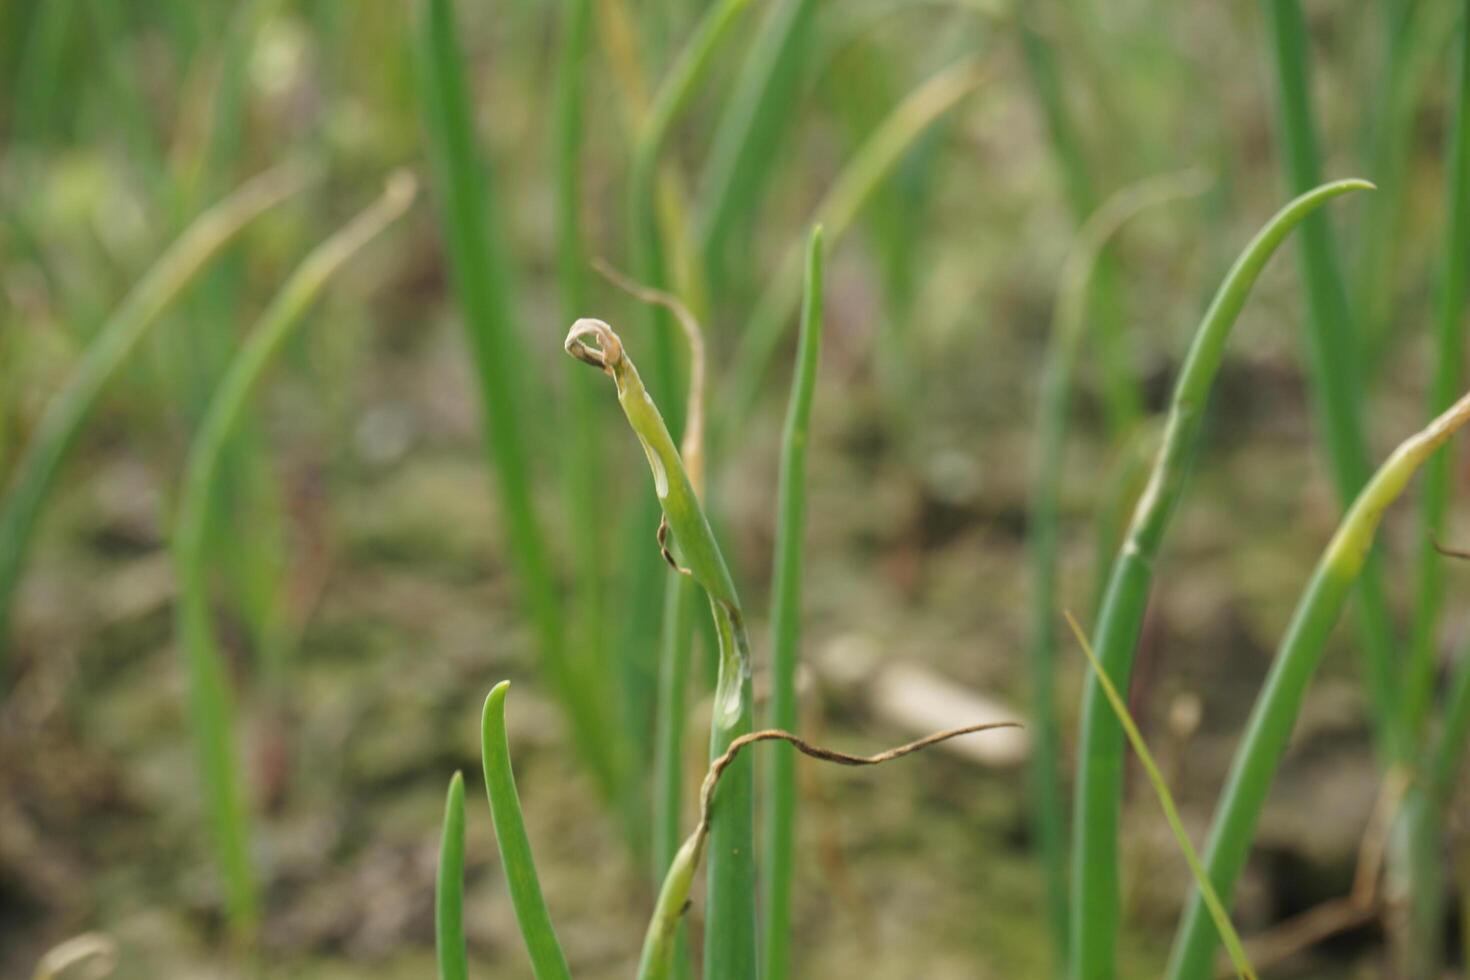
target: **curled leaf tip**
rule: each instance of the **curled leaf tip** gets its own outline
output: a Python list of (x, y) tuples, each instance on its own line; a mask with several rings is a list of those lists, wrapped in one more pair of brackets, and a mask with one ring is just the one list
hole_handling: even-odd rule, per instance
[(578, 360), (601, 369), (610, 375), (622, 359), (623, 351), (620, 339), (606, 322), (591, 318), (580, 318), (572, 324), (564, 344), (566, 352)]

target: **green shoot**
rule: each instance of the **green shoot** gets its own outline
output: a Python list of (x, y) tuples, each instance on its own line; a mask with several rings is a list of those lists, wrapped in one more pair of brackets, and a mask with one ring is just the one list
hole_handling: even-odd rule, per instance
[(1103, 669), (1080, 626), (1068, 611), (1066, 619), (1105, 694), (1135, 753), (1138, 757), (1156, 794), (1172, 833), (1184, 856), (1213, 922), (1222, 936), (1237, 973), (1244, 980), (1255, 980), (1256, 975), (1247, 958), (1243, 946), (1226, 910), (1214, 889), (1183, 824), (1173, 797), (1124, 700)]
[(437, 959), (439, 980), (469, 980), (463, 920), (463, 885), (465, 850), (464, 782), (462, 773), (456, 772), (451, 779), (447, 793), (436, 886), (435, 918)]
[[(1286, 748), (1308, 685), (1322, 657), (1327, 639), (1354, 584), (1370, 556), (1376, 530), (1385, 511), (1400, 496), (1417, 470), (1470, 418), (1470, 395), (1466, 395), (1422, 430), (1400, 444), (1358, 496), (1323, 553), (1301, 598), (1255, 705), (1217, 806), (1205, 858), (1213, 888), (1228, 900), (1242, 870), (1270, 784)], [(1168, 974), (1169, 980), (1200, 980), (1210, 975), (1215, 936), (1211, 922), (1201, 913), (1201, 897), (1196, 893), (1188, 905), (1177, 936)]]
[[(1360, 380), (1356, 332), (1326, 215), (1304, 220), (1299, 238), (1303, 281), (1306, 289), (1308, 362), (1317, 404), (1317, 414), (1337, 492), (1344, 507), (1348, 506), (1369, 477), (1370, 467), (1360, 408)], [(1320, 165), (1310, 96), (1307, 29), (1297, 0), (1260, 0), (1270, 36), (1277, 77), (1277, 98), (1283, 161), (1290, 193), (1301, 194), (1320, 182)], [(1361, 577), (1359, 613), (1367, 681), (1365, 687), (1372, 706), (1381, 746), (1398, 759), (1404, 750), (1396, 720), (1398, 678), (1391, 661), (1393, 647), (1392, 626), (1376, 561), (1371, 561)]]
[[(1470, 20), (1459, 29), (1459, 62), (1450, 119), (1450, 148), (1446, 177), (1446, 222), (1443, 272), (1435, 323), (1435, 346), (1429, 408), (1431, 413), (1443, 412), (1463, 385), (1464, 317), (1470, 280), (1466, 267), (1470, 265)], [(1444, 595), (1443, 559), (1435, 545), (1444, 532), (1451, 488), (1452, 456), (1448, 451), (1434, 455), (1425, 465), (1421, 511), (1421, 533), (1415, 613), (1408, 668), (1404, 681), (1402, 712), (1409, 738), (1421, 738), (1433, 693), (1437, 631)]]
[(505, 722), (505, 700), (510, 682), (502, 681), (491, 690), (485, 702), (482, 718), (482, 756), (485, 781), (497, 840), (514, 910), (537, 980), (569, 980), (570, 973), (545, 904), (524, 822), (511, 768)]
[[(782, 440), (771, 620), (771, 726), (789, 731), (799, 728), (796, 680), (800, 646), (802, 557), (805, 522), (806, 451), (821, 343), (823, 295), (823, 250), (821, 225), (810, 233), (807, 250), (805, 295), (798, 341), (798, 353)], [(794, 866), (794, 841), (797, 795), (794, 751), (778, 746), (767, 771), (764, 858), (766, 932), (763, 963), (765, 980), (783, 980), (790, 975), (791, 894)]]
[[(1202, 320), (1179, 375), (1166, 424), (1164, 441), (1113, 568), (1097, 622), (1094, 646), (1109, 677), (1119, 685), (1128, 683), (1152, 580), (1153, 568), (1172, 516), (1184, 488), (1210, 388), (1222, 359), (1226, 339), (1263, 267), (1285, 238), (1307, 216), (1333, 197), (1373, 186), (1359, 179), (1328, 183), (1296, 198), (1279, 211), (1248, 244), (1226, 276)], [(1075, 978), (1113, 977), (1119, 924), (1118, 827), (1123, 775), (1122, 731), (1106, 706), (1105, 695), (1097, 678), (1090, 678), (1084, 690), (1073, 835), (1073, 909), (1081, 913), (1072, 917), (1069, 965)]]
[[(662, 418), (618, 336), (602, 321), (583, 319), (573, 323), (565, 343), (567, 353), (613, 377), (620, 404), (647, 457), (660, 507), (690, 576), (707, 592), (716, 626), (719, 663), (711, 725), (710, 758), (719, 759), (737, 738), (752, 730), (750, 647), (744, 618), (734, 584), (688, 472)], [(756, 974), (755, 871), (753, 852), (753, 775), (747, 761), (733, 765), (719, 800), (724, 817), (715, 829), (709, 875), (709, 906), (706, 929), (705, 974), (707, 980), (742, 980)]]
[(1117, 193), (1084, 223), (1063, 263), (1042, 371), (1035, 439), (1032, 456), (1029, 538), (1033, 588), (1030, 652), (1032, 716), (1036, 729), (1031, 771), (1036, 830), (1045, 873), (1047, 909), (1058, 957), (1065, 957), (1067, 926), (1065, 831), (1060, 764), (1060, 734), (1055, 702), (1055, 629), (1059, 499), (1068, 410), (1076, 364), (1087, 326), (1088, 288), (1103, 248), (1125, 222), (1142, 211), (1203, 190), (1201, 174), (1191, 172), (1152, 178)]
[(547, 548), (536, 513), (524, 420), (531, 417), (522, 389), (522, 364), (510, 295), (510, 257), (497, 231), (498, 206), (493, 176), (487, 172), (477, 150), (464, 65), (457, 40), (451, 0), (425, 0), (418, 35), (418, 61), (422, 106), (446, 246), (478, 378), (486, 443), (500, 490), (510, 553), (535, 626), (548, 675), (560, 697), (576, 744), (608, 799), (616, 799), (621, 783), (622, 754), (604, 722), (605, 704), (594, 693), (587, 678), (568, 653), (561, 606)]

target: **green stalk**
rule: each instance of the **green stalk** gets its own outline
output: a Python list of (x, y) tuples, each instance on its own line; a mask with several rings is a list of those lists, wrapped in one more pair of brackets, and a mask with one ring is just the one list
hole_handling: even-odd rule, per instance
[(748, 52), (718, 125), (702, 182), (703, 207), (700, 236), (706, 274), (717, 295), (721, 292), (723, 259), (732, 238), (751, 223), (780, 155), (771, 150), (782, 145), (797, 109), (804, 70), (804, 56), (810, 46), (816, 3), (812, 0), (778, 0), (772, 3)]
[(217, 646), (209, 603), (206, 539), (210, 494), (224, 449), (263, 373), (336, 270), (405, 211), (416, 193), (413, 177), (398, 173), (379, 200), (311, 252), (283, 286), (228, 369), (195, 436), (185, 472), (173, 538), (173, 551), (179, 594), (176, 612), (176, 635), (187, 666), (192, 726), (197, 743), (204, 794), (225, 887), (228, 919), (237, 939), (247, 940), (253, 936), (259, 906), (250, 865), (248, 816), (233, 744), (234, 708), (222, 656)]
[[(793, 731), (799, 727), (796, 677), (799, 658), (806, 481), (806, 451), (821, 343), (823, 296), (822, 227), (816, 225), (809, 236), (806, 262), (805, 295), (798, 341), (798, 352), (782, 440), (773, 578), (770, 727)], [(785, 980), (790, 974), (791, 924), (791, 892), (794, 869), (794, 840), (797, 797), (794, 748), (777, 745), (767, 773), (765, 820), (765, 936), (763, 976), (768, 980)]]
[(1369, 146), (1370, 176), (1382, 190), (1367, 206), (1358, 266), (1358, 281), (1355, 297), (1361, 317), (1365, 351), (1383, 341), (1391, 319), (1392, 297), (1403, 227), (1406, 182), (1402, 179), (1413, 142), (1411, 135), (1415, 105), (1414, 92), (1410, 83), (1412, 54), (1415, 40), (1416, 0), (1387, 0), (1377, 5), (1374, 36), (1381, 44), (1381, 62), (1368, 97), (1372, 112)]
[[(632, 240), (633, 277), (657, 289), (668, 288), (667, 273), (659, 231), (657, 196), (660, 157), (675, 119), (688, 103), (713, 64), (713, 55), (751, 0), (719, 0), (710, 7), (657, 90), (636, 139), (629, 177), (629, 227)], [(672, 385), (676, 376), (672, 324), (665, 310), (650, 308), (649, 319), (655, 344), (652, 378), (657, 389)], [(682, 428), (682, 419), (676, 410), (669, 414), (675, 431)]]
[[(656, 91), (635, 140), (629, 174), (628, 225), (633, 277), (653, 289), (667, 289), (669, 277), (659, 221), (660, 159), (674, 123), (714, 64), (714, 56), (751, 0), (720, 0), (710, 5)], [(638, 548), (632, 551), (628, 627), (620, 661), (635, 673), (654, 636), (659, 635), (660, 608), (672, 611), (678, 597), (670, 592), (653, 556)], [(652, 352), (649, 384), (670, 407), (669, 424), (676, 433), (684, 428), (683, 406), (678, 397), (679, 371), (674, 340), (675, 327), (667, 310), (656, 304), (649, 308), (646, 322), (650, 333)], [(645, 541), (653, 529), (655, 509), (647, 504), (634, 513), (628, 527), (634, 541)], [(636, 688), (636, 677), (629, 680), (629, 701), (635, 710), (648, 699)], [(693, 639), (687, 634), (670, 638), (686, 647)]]
[(254, 218), (302, 189), (308, 180), (300, 168), (285, 166), (258, 175), (197, 218), (146, 273), (102, 327), (59, 393), (51, 399), (17, 466), (10, 489), (0, 507), (0, 655), (4, 652), (11, 608), (27, 549), (41, 510), (63, 460), (104, 389), (171, 302), (181, 293), (210, 259)]
[(562, 609), (541, 527), (536, 515), (524, 420), (533, 416), (521, 385), (526, 360), (521, 356), (510, 295), (511, 260), (499, 234), (495, 182), (477, 153), (464, 67), (457, 41), (451, 0), (425, 0), (418, 32), (418, 64), (422, 115), (427, 134), (446, 247), (478, 379), (487, 451), (499, 486), (511, 558), (535, 627), (544, 664), (560, 699), (576, 745), (606, 798), (616, 801), (620, 787), (621, 753), (605, 722), (606, 705), (595, 695), (589, 679), (568, 654)]
[(526, 830), (510, 762), (505, 722), (505, 700), (510, 681), (502, 681), (493, 688), (486, 699), (482, 715), (482, 755), (484, 775), (496, 837), (515, 914), (537, 980), (570, 980), (570, 972), (546, 907)]
[[(1041, 106), (1054, 155), (1061, 172), (1066, 198), (1077, 223), (1085, 222), (1095, 211), (1097, 196), (1092, 180), (1093, 170), (1069, 108), (1050, 41), (1034, 22), (1037, 15), (1035, 5), (1023, 2), (1017, 21), (1022, 49), (1031, 82)], [(1126, 434), (1141, 417), (1141, 397), (1127, 354), (1117, 268), (1104, 256), (1099, 257), (1093, 311), (1097, 320), (1104, 380), (1103, 396), (1111, 434), (1118, 438)]]
[[(1275, 772), (1286, 749), (1308, 685), (1323, 656), (1325, 644), (1358, 575), (1369, 559), (1375, 533), (1384, 512), (1402, 493), (1414, 474), (1470, 417), (1470, 398), (1468, 394), (1418, 433), (1401, 443), (1355, 500), (1317, 564), (1298, 605), (1255, 706), (1218, 803), (1205, 856), (1209, 877), (1217, 892), (1229, 902), (1246, 859), (1258, 819)], [(1196, 894), (1191, 898), (1181, 923), (1167, 976), (1172, 980), (1210, 977), (1216, 936)]]
[(436, 885), (435, 919), (438, 980), (468, 980), (466, 945), (463, 924), (463, 887), (465, 844), (464, 783), (462, 773), (456, 772), (451, 779), (447, 794)]
[[(1447, 220), (1444, 253), (1445, 259), (1436, 320), (1435, 349), (1429, 404), (1431, 414), (1445, 410), (1463, 385), (1464, 327), (1470, 254), (1470, 99), (1470, 18), (1459, 30), (1460, 48), (1449, 130), (1450, 147), (1446, 177)], [(1444, 597), (1443, 558), (1434, 546), (1444, 532), (1451, 487), (1452, 454), (1448, 451), (1437, 454), (1425, 464), (1420, 520), (1421, 534), (1414, 626), (1403, 692), (1403, 722), (1410, 739), (1420, 740), (1433, 694), (1438, 625)]]
[[(1299, 235), (1303, 282), (1306, 288), (1308, 358), (1320, 430), (1324, 436), (1335, 487), (1344, 507), (1352, 501), (1369, 476), (1369, 460), (1361, 417), (1357, 338), (1328, 223), (1324, 215), (1307, 218)], [(1320, 166), (1309, 93), (1306, 30), (1298, 0), (1261, 0), (1270, 37), (1278, 84), (1277, 99), (1285, 171), (1290, 192), (1302, 193), (1320, 182)], [(1394, 644), (1391, 622), (1377, 562), (1371, 558), (1361, 577), (1359, 611), (1367, 691), (1380, 744), (1390, 758), (1400, 758), (1407, 746), (1401, 744), (1397, 715), (1398, 678), (1391, 661)]]
[[(1180, 372), (1166, 424), (1164, 440), (1112, 571), (1094, 635), (1094, 646), (1107, 675), (1126, 690), (1151, 584), (1153, 566), (1186, 480), (1210, 388), (1223, 355), (1224, 343), (1263, 267), (1291, 230), (1325, 202), (1344, 193), (1373, 186), (1359, 179), (1328, 183), (1296, 198), (1276, 214), (1247, 245), (1223, 281), (1204, 317)], [(1072, 927), (1069, 961), (1072, 976), (1084, 980), (1114, 977), (1119, 923), (1118, 826), (1123, 780), (1122, 731), (1106, 706), (1104, 690), (1094, 676), (1084, 689), (1074, 822)]]
[(1067, 620), (1099, 683), (1103, 689), (1113, 713), (1123, 727), (1129, 741), (1144, 768), (1147, 777), (1157, 796), (1172, 834), (1185, 857), (1199, 893), (1209, 912), (1211, 920), (1221, 935), (1239, 977), (1255, 980), (1256, 974), (1248, 960), (1242, 943), (1221, 900), (1214, 889), (1179, 815), (1178, 809), (1165, 780), (1123, 698), (1106, 674), (1077, 622), (1067, 613)]
[[(749, 639), (733, 581), (685, 466), (663, 420), (617, 335), (602, 321), (583, 319), (573, 324), (566, 341), (567, 353), (601, 369), (615, 379), (620, 405), (643, 448), (653, 474), (655, 494), (690, 575), (708, 594), (717, 634), (719, 667), (712, 707), (710, 757), (717, 760), (753, 725)], [(708, 980), (746, 980), (757, 975), (757, 934), (755, 918), (755, 867), (753, 853), (753, 776), (748, 759), (736, 762), (722, 781), (715, 803), (721, 815), (711, 834), (704, 977)]]
[[(835, 244), (910, 146), (936, 120), (977, 87), (982, 79), (972, 59), (963, 59), (930, 78), (898, 105), (843, 168), (816, 209), (812, 224), (820, 224), (828, 241)], [(754, 406), (767, 368), (780, 342), (786, 325), (800, 303), (803, 267), (801, 250), (793, 247), (763, 294), (739, 342), (729, 374), (731, 387), (719, 418), (727, 431), (744, 424)]]
[[(578, 370), (564, 370), (571, 408), (564, 463), (567, 511), (575, 525), (573, 536), (576, 557), (580, 646), (586, 663), (597, 677), (609, 676), (612, 667), (607, 663), (606, 620), (604, 600), (605, 530), (598, 516), (602, 494), (602, 468), (599, 451), (599, 418), (594, 381)], [(583, 103), (591, 14), (591, 0), (565, 0), (555, 90), (555, 160), (558, 290), (563, 313), (569, 320), (583, 312), (587, 297), (586, 258), (582, 220)], [(625, 822), (639, 819), (628, 803), (623, 804)]]
[(1146, 209), (1202, 190), (1199, 174), (1187, 173), (1153, 178), (1116, 193), (1084, 223), (1064, 260), (1041, 377), (1035, 441), (1032, 452), (1029, 540), (1033, 586), (1030, 653), (1033, 736), (1032, 772), (1033, 818), (1045, 876), (1048, 917), (1058, 963), (1065, 961), (1068, 925), (1065, 824), (1060, 757), (1060, 730), (1055, 701), (1058, 517), (1064, 443), (1075, 367), (1087, 327), (1088, 289), (1100, 255), (1124, 222)]
[[(667, 568), (661, 570), (665, 580), (662, 632), (660, 636), (654, 754), (654, 883), (663, 882), (677, 853), (682, 814), (683, 750), (689, 665), (692, 658), (696, 585), (688, 575), (671, 574)], [(704, 430), (707, 363), (702, 328), (692, 313), (678, 298), (631, 280), (599, 261), (596, 267), (612, 283), (643, 302), (656, 305), (672, 313), (682, 328), (690, 350), (689, 391), (685, 427), (680, 450), (695, 495), (704, 494)], [(681, 932), (674, 964), (680, 978), (690, 976), (690, 964)]]

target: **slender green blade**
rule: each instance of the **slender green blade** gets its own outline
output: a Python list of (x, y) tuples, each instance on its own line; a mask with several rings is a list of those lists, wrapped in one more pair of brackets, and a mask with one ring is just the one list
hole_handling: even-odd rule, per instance
[[(1368, 562), (1377, 528), (1385, 511), (1401, 495), (1420, 466), (1470, 419), (1470, 395), (1466, 395), (1421, 431), (1399, 445), (1358, 496), (1320, 558), (1303, 593), (1257, 700), (1218, 802), (1204, 859), (1215, 891), (1229, 902), (1245, 862), (1261, 810), (1301, 709), (1306, 690), (1324, 654), (1327, 639), (1356, 580)], [(1171, 980), (1201, 980), (1211, 975), (1217, 933), (1198, 892), (1190, 900), (1177, 935), (1167, 977)]]
[(536, 514), (527, 442), (527, 420), (536, 417), (521, 387), (526, 362), (516, 332), (510, 292), (512, 263), (496, 228), (499, 206), (493, 173), (485, 167), (477, 150), (464, 66), (457, 39), (451, 0), (423, 0), (417, 40), (421, 107), (433, 172), (433, 184), (453, 278), (478, 381), (487, 450), (499, 488), (510, 554), (537, 633), (542, 658), (562, 704), (578, 748), (608, 798), (615, 798), (620, 784), (617, 740), (602, 721), (605, 710), (568, 655), (562, 611), (544, 536)]
[(451, 779), (447, 793), (436, 886), (435, 922), (438, 975), (441, 980), (468, 980), (467, 954), (463, 922), (463, 890), (465, 842), (464, 782), (462, 773), (456, 772)]
[(493, 688), (487, 697), (482, 716), (482, 758), (486, 788), (508, 888), (519, 925), (537, 980), (569, 980), (570, 972), (546, 907), (526, 830), (510, 762), (505, 722), (505, 700), (510, 682), (502, 681)]
[[(806, 493), (806, 452), (821, 344), (823, 296), (823, 250), (821, 226), (814, 227), (808, 240), (803, 311), (798, 342), (798, 353), (782, 440), (778, 498), (778, 517), (773, 578), (770, 728), (798, 731), (796, 678), (800, 646), (801, 596)], [(790, 975), (791, 941), (791, 907), (797, 791), (795, 774), (796, 752), (789, 744), (775, 745), (767, 775), (765, 821), (765, 922), (764, 975), (767, 980), (783, 980)]]
[(1029, 657), (1034, 745), (1031, 776), (1033, 818), (1042, 859), (1049, 922), (1058, 964), (1065, 961), (1068, 926), (1065, 820), (1062, 788), (1060, 723), (1056, 713), (1055, 676), (1059, 502), (1061, 493), (1063, 452), (1075, 369), (1088, 324), (1088, 289), (1105, 246), (1123, 223), (1146, 208), (1173, 201), (1203, 189), (1199, 173), (1184, 173), (1153, 178), (1117, 192), (1082, 225), (1063, 263), (1041, 376), (1031, 466), (1028, 539), (1032, 581), (1032, 619)]
[[(1180, 372), (1165, 428), (1164, 441), (1113, 568), (1095, 629), (1093, 645), (1107, 675), (1120, 686), (1127, 686), (1151, 586), (1153, 569), (1172, 516), (1185, 487), (1209, 392), (1223, 356), (1225, 342), (1261, 271), (1288, 234), (1329, 199), (1373, 185), (1361, 180), (1344, 180), (1322, 185), (1294, 199), (1278, 212), (1247, 245), (1223, 281), (1202, 320)], [(1073, 890), (1069, 971), (1076, 980), (1110, 980), (1116, 973), (1116, 952), (1120, 918), (1118, 831), (1123, 775), (1123, 732), (1107, 706), (1105, 693), (1095, 676), (1084, 686), (1073, 834)]]

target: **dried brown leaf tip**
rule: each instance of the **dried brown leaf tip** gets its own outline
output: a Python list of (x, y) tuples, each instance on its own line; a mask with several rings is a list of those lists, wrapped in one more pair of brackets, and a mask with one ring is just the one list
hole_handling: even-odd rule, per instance
[(599, 368), (611, 376), (623, 357), (623, 349), (620, 339), (608, 324), (603, 321), (591, 318), (581, 318), (573, 323), (564, 343), (565, 351), (578, 360)]

